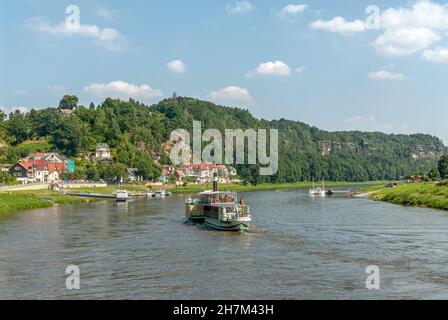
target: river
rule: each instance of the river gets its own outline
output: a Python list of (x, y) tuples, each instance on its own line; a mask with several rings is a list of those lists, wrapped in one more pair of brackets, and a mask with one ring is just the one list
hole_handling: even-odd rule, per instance
[[(312, 198), (303, 190), (257, 192), (244, 194), (245, 201), (252, 206), (253, 228), (249, 233), (230, 233), (214, 231), (204, 226), (184, 223), (184, 196), (178, 196), (166, 199), (138, 200), (127, 203), (117, 203), (109, 201), (22, 212), (0, 222), (0, 299), (359, 299), (448, 299), (448, 213), (429, 209), (404, 207), (348, 197)], [(77, 265), (80, 270), (80, 290), (68, 290), (65, 285), (66, 277), (65, 272), (67, 265)], [(372, 265), (379, 267), (379, 290), (367, 290), (366, 285), (366, 268)]]

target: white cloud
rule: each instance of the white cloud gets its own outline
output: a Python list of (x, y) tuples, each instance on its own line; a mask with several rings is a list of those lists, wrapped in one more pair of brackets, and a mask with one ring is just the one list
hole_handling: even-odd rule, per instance
[(281, 61), (271, 61), (260, 64), (255, 70), (254, 70), (250, 72), (245, 76), (250, 77), (248, 78), (253, 77), (257, 75), (264, 76), (289, 76), (291, 72), (291, 70), (289, 66), (283, 62)]
[[(422, 55), (423, 58), (432, 62), (438, 62), (444, 60), (444, 50), (440, 49), (431, 49), (432, 46), (441, 41), (448, 36), (448, 5), (436, 3), (430, 0), (419, 0), (410, 2), (404, 7), (392, 7), (382, 12), (379, 17), (379, 29), (383, 31), (372, 44), (379, 53), (386, 56), (395, 56), (393, 57), (412, 55), (427, 50)], [(313, 29), (319, 29), (331, 32), (338, 32), (344, 34), (350, 34), (356, 32), (361, 32), (367, 30), (367, 25), (359, 19), (352, 22), (347, 22), (343, 17), (337, 17), (329, 21), (318, 20), (309, 25)]]
[(113, 81), (109, 83), (98, 83), (92, 84), (84, 88), (84, 92), (85, 91), (91, 94), (100, 98), (108, 98), (106, 97), (126, 99), (133, 98), (154, 98), (161, 97), (164, 93), (159, 89), (154, 89), (146, 84), (140, 85), (131, 84), (123, 81), (117, 80), (119, 81)]
[(398, 73), (384, 70), (379, 70), (381, 71), (372, 72), (368, 74), (368, 76), (370, 79), (377, 80), (405, 80), (406, 78), (402, 73)]
[(384, 11), (381, 15), (381, 27), (384, 29), (398, 29), (420, 27), (443, 30), (448, 30), (448, 6), (439, 4), (426, 0), (418, 0), (420, 1), (411, 2), (412, 6), (407, 8), (400, 7), (398, 8), (390, 8)]
[(374, 45), (378, 52), (384, 55), (391, 56), (398, 56), (411, 55), (424, 49), (441, 40), (440, 35), (432, 30), (427, 28), (414, 28), (410, 29), (387, 30), (375, 40)]
[(303, 74), (306, 69), (306, 67), (302, 66), (297, 68), (296, 67), (296, 72), (299, 74)]
[(25, 95), (27, 92), (24, 90), (16, 90), (18, 91), (14, 91), (14, 95)]
[(108, 49), (113, 50), (121, 49), (124, 38), (116, 29), (110, 28), (102, 28), (95, 25), (91, 25), (81, 24), (77, 27), (69, 27), (65, 24), (67, 23), (51, 24), (46, 17), (35, 17), (27, 20), (26, 25), (38, 33), (50, 34), (48, 35), (63, 37), (79, 36), (89, 38)]
[(288, 4), (281, 10), (280, 15), (283, 18), (289, 15), (296, 15), (303, 12), (307, 9), (308, 6), (305, 4)]
[(254, 9), (254, 6), (248, 1), (243, 1), (245, 0), (241, 1), (238, 1), (231, 4), (228, 4), (226, 7), (226, 11), (231, 14), (241, 14), (246, 13)]
[(448, 63), (448, 47), (439, 47), (433, 50), (429, 49), (424, 51), (422, 54), (422, 56), (425, 60), (436, 63)]
[(171, 72), (176, 73), (184, 73), (186, 70), (186, 65), (180, 60), (174, 60), (168, 63), (167, 62), (167, 67)]
[(19, 112), (24, 114), (29, 112), (29, 108), (24, 106), (16, 106), (11, 108), (11, 112), (14, 112), (19, 111)]
[(242, 103), (247, 103), (252, 101), (252, 97), (247, 89), (236, 86), (231, 86), (211, 92), (208, 94), (208, 98), (213, 101), (219, 103), (228, 104), (228, 103), (232, 104), (241, 102)]
[(30, 111), (28, 107), (22, 106), (16, 106), (9, 109), (5, 107), (2, 105), (0, 105), (0, 111), (4, 112), (5, 114), (14, 113), (17, 111), (24, 114), (29, 112)]
[(448, 30), (448, 6), (439, 4), (429, 1), (419, 1), (413, 2), (409, 7), (389, 8), (382, 13), (380, 19), (380, 24), (384, 32), (374, 43), (375, 48), (382, 54), (390, 56), (402, 56), (415, 54), (429, 48), (437, 42), (441, 41), (444, 35)]
[(311, 23), (310, 26), (311, 29), (320, 30), (331, 32), (339, 33), (343, 35), (350, 35), (357, 32), (362, 32), (366, 30), (366, 26), (364, 22), (360, 20), (351, 21), (347, 21), (342, 17), (339, 16), (327, 21), (320, 19)]

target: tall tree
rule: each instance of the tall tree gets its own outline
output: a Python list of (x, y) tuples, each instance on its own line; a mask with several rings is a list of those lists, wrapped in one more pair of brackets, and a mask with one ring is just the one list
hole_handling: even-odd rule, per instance
[(438, 165), (438, 169), (440, 173), (441, 178), (448, 178), (448, 155), (443, 155), (439, 161)]
[(441, 176), (439, 171), (437, 167), (435, 166), (434, 165), (429, 173), (429, 177), (434, 180), (440, 180)]
[(6, 119), (6, 115), (1, 109), (0, 111), (0, 125), (2, 125)]
[(0, 138), (2, 138), (4, 136), (5, 132), (4, 133), (5, 125), (6, 115), (1, 109), (0, 112)]
[(77, 97), (74, 95), (64, 95), (64, 97), (60, 100), (59, 105), (59, 109), (67, 109), (72, 110), (76, 109), (77, 106), (79, 101), (78, 97)]
[(10, 114), (9, 119), (6, 124), (6, 130), (8, 134), (9, 134), (11, 138), (11, 142), (16, 145), (28, 139), (30, 132), (30, 127), (28, 123), (26, 115), (22, 114), (19, 110), (14, 111), (16, 112)]

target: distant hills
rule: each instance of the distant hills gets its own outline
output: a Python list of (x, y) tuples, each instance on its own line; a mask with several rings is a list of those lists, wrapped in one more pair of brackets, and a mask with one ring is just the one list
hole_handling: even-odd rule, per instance
[[(7, 121), (2, 121), (0, 129), (0, 141), (4, 141), (0, 150), (0, 162), (10, 162), (28, 151), (22, 147), (32, 141), (42, 142), (42, 148), (60, 152), (69, 156), (79, 156), (80, 153), (94, 150), (97, 143), (108, 143), (113, 150), (115, 163), (138, 168), (142, 165), (146, 178), (154, 178), (160, 173), (158, 166), (170, 162), (163, 145), (169, 139), (171, 131), (180, 128), (192, 130), (193, 120), (202, 121), (202, 129), (215, 128), (223, 131), (230, 128), (279, 129), (279, 169), (276, 175), (271, 177), (260, 177), (256, 166), (244, 165), (236, 166), (240, 177), (251, 183), (268, 182), (284, 182), (320, 180), (337, 181), (395, 180), (416, 172), (428, 172), (447, 149), (439, 138), (424, 134), (409, 135), (360, 132), (359, 131), (329, 132), (313, 127), (301, 122), (282, 119), (270, 121), (253, 117), (248, 110), (237, 108), (220, 106), (210, 102), (186, 97), (177, 97), (173, 99), (165, 99), (154, 105), (148, 106), (132, 100), (126, 102), (107, 98), (100, 106), (87, 108), (79, 106), (71, 115), (54, 108), (34, 110), (25, 115), (17, 113), (10, 116)], [(143, 154), (150, 158), (147, 162), (143, 160)]]

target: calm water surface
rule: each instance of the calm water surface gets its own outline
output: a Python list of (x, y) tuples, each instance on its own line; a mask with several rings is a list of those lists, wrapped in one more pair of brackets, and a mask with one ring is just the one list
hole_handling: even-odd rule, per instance
[[(253, 214), (253, 230), (248, 233), (228, 233), (211, 230), (203, 226), (184, 223), (184, 197), (174, 197), (162, 200), (140, 200), (127, 203), (104, 202), (24, 212), (0, 222), (0, 299), (14, 298), (49, 299), (266, 299), (382, 299), (436, 298), (448, 299), (448, 213), (433, 210), (403, 207), (361, 199), (345, 198), (311, 199), (305, 190), (248, 193), (243, 197), (251, 205)], [(78, 292), (65, 289), (65, 267), (73, 264), (79, 266), (81, 273), (81, 288)], [(377, 265), (380, 269), (381, 289), (373, 291), (365, 289), (366, 269), (370, 265)]]

